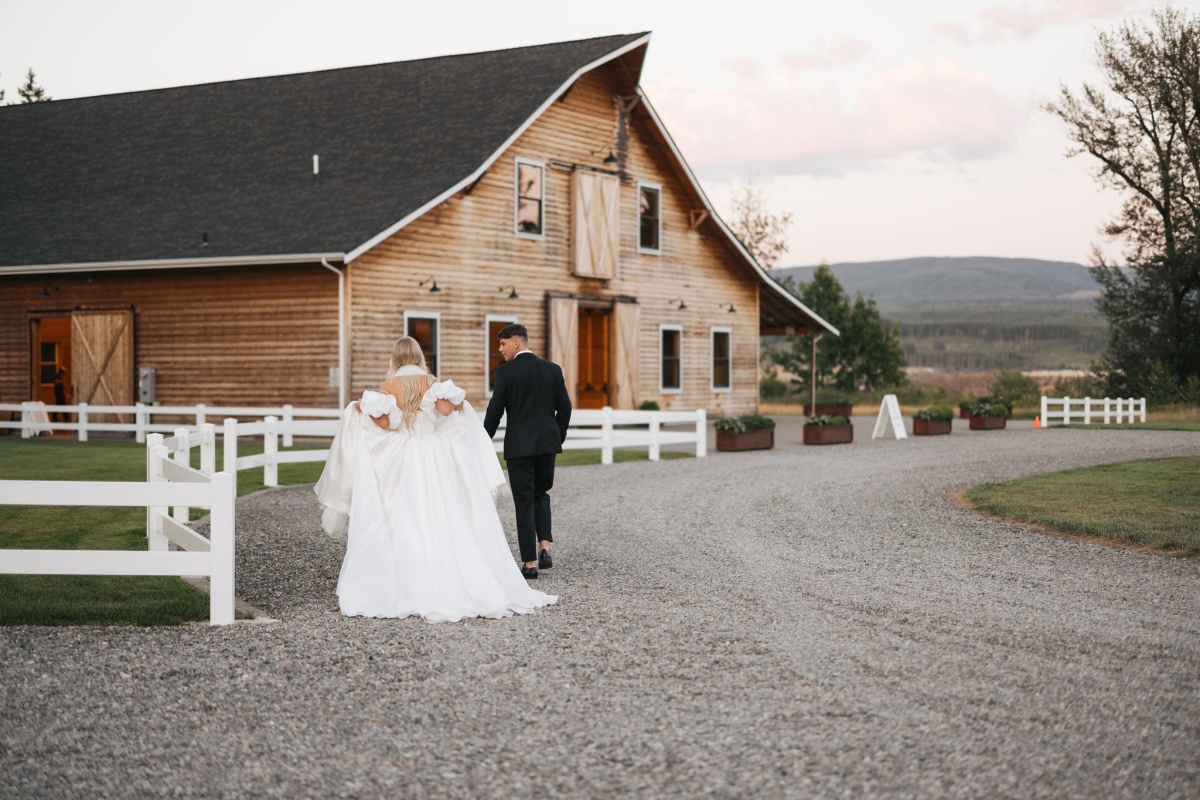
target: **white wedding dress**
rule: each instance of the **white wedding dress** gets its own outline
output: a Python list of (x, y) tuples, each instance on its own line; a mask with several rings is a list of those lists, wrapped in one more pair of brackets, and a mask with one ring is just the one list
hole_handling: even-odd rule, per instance
[[(449, 381), (435, 383), (424, 395), (420, 410), (407, 428), (391, 393), (364, 392), (361, 413), (349, 404), (316, 491), (324, 507), (323, 524), (331, 534), (340, 528), (347, 532), (347, 546), (337, 588), (341, 612), (346, 616), (390, 617), (420, 616), (430, 621), (456, 621), (470, 617), (496, 618), (529, 613), (558, 599), (529, 587), (522, 576), (507, 543), (495, 506), (494, 493), (506, 484), (491, 442), (461, 389)], [(438, 398), (465, 406), (445, 417), (434, 409)], [(389, 429), (381, 429), (370, 417), (389, 416)]]

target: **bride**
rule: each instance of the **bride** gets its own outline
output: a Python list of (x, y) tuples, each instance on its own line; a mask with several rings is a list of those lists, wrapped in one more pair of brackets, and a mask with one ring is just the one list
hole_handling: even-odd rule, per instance
[(528, 587), (513, 559), (495, 507), (494, 494), (506, 483), (491, 442), (461, 389), (428, 373), (419, 344), (409, 336), (394, 342), (391, 366), (380, 392), (366, 391), (361, 400), (348, 404), (323, 473), (314, 490), (324, 507), (322, 525), (329, 533), (347, 533), (347, 546), (337, 590), (342, 615), (392, 618), (420, 616), (430, 621), (456, 621), (469, 617), (506, 617), (555, 603), (557, 598)]

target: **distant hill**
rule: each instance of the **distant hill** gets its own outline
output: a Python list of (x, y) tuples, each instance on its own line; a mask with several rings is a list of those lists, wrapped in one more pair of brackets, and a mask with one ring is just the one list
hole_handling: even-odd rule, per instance
[[(1099, 288), (1086, 266), (1077, 263), (1028, 259), (989, 257), (923, 257), (886, 261), (830, 264), (830, 268), (851, 297), (860, 292), (866, 297), (873, 296), (880, 308), (908, 308), (924, 306), (993, 305), (1092, 305)], [(790, 275), (797, 281), (809, 281), (816, 267), (792, 267), (773, 270), (773, 275)]]

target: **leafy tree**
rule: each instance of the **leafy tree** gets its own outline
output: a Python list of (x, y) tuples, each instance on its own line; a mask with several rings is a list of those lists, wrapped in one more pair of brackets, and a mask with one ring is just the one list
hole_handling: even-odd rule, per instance
[(763, 268), (770, 270), (775, 266), (779, 258), (787, 252), (786, 232), (793, 218), (790, 212), (775, 215), (768, 210), (760, 191), (753, 183), (749, 182), (736, 188), (731, 199), (732, 214), (727, 224), (746, 249)]
[(1006, 398), (1012, 401), (1023, 405), (1037, 403), (1041, 396), (1041, 387), (1035, 379), (1026, 375), (1019, 369), (1004, 367), (1000, 371), (990, 388), (992, 396), (998, 398)]
[[(885, 325), (873, 298), (864, 299), (859, 293), (852, 302), (830, 268), (823, 264), (814, 271), (812, 281), (799, 283), (794, 291), (803, 303), (839, 330), (840, 336), (824, 336), (817, 345), (817, 388), (832, 388), (843, 393), (862, 392), (903, 385), (907, 380), (904, 370), (906, 362), (896, 329)], [(793, 336), (786, 339), (784, 348), (775, 352), (774, 361), (789, 371), (801, 376), (798, 383), (807, 392), (812, 339), (806, 336)]]
[(28, 71), (25, 84), (19, 87), (17, 91), (22, 103), (30, 103), (47, 102), (53, 99), (46, 95), (44, 88), (35, 84), (36, 77), (34, 72), (31, 67)]
[(1103, 289), (1097, 305), (1109, 324), (1109, 345), (1096, 369), (1110, 394), (1146, 396), (1155, 403), (1178, 400), (1192, 376), (1200, 375), (1200, 81), (1200, 18), (1167, 8), (1153, 13), (1150, 24), (1130, 22), (1097, 37), (1096, 55), (1106, 86), (1085, 85), (1078, 95), (1063, 86), (1059, 100), (1046, 108), (1067, 123), (1074, 146), (1068, 155), (1089, 154), (1099, 161), (1097, 177), (1102, 185), (1118, 189), (1125, 196), (1121, 212), (1105, 229), (1108, 235), (1123, 242), (1128, 270), (1108, 263), (1096, 252), (1093, 273)]

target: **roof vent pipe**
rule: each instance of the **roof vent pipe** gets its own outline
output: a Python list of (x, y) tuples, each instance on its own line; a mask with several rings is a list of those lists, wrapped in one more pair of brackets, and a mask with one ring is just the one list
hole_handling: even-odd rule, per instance
[(315, 154), (313, 156), (313, 174), (318, 176), (319, 172), (319, 156)]

